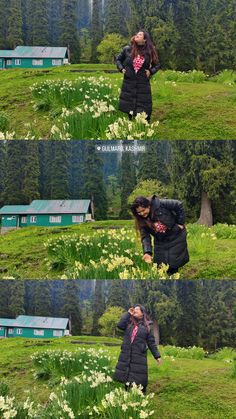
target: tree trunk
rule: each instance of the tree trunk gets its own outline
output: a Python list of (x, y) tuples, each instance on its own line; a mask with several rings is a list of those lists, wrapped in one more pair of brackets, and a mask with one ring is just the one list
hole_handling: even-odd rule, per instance
[(202, 191), (201, 198), (201, 207), (200, 216), (197, 222), (199, 224), (204, 225), (210, 227), (213, 225), (213, 219), (212, 210), (211, 201), (208, 196), (206, 192)]
[(159, 345), (160, 340), (159, 327), (158, 323), (155, 319), (153, 322), (153, 332), (155, 339), (157, 345)]

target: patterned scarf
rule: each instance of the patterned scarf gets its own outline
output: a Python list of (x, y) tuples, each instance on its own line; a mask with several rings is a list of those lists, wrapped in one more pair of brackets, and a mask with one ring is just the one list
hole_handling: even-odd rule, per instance
[(133, 329), (131, 338), (131, 342), (132, 344), (134, 340), (138, 330), (138, 325), (135, 325), (134, 329)]
[(133, 59), (133, 66), (136, 74), (139, 70), (140, 70), (143, 65), (143, 64), (145, 60), (145, 58), (143, 56), (139, 55)]
[(163, 224), (159, 221), (158, 221), (153, 224), (154, 228), (157, 233), (165, 233), (167, 229), (167, 226)]

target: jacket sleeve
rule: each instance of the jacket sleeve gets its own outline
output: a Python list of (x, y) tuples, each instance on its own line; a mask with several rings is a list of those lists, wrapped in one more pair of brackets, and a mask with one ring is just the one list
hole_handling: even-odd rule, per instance
[(162, 202), (167, 209), (176, 213), (176, 223), (179, 224), (184, 225), (185, 223), (185, 214), (182, 202), (178, 200), (170, 199), (165, 199), (167, 200), (163, 200)]
[(151, 236), (146, 227), (141, 227), (140, 232), (142, 245), (144, 254), (147, 253), (151, 255), (152, 255), (152, 245)]
[(148, 334), (147, 339), (147, 343), (148, 347), (150, 350), (152, 354), (155, 359), (161, 358), (161, 356), (155, 341), (154, 335), (153, 334), (151, 330)]
[(118, 328), (122, 330), (125, 330), (127, 328), (131, 315), (129, 312), (127, 312), (123, 314), (120, 320), (117, 325)]
[(161, 66), (159, 62), (156, 64), (151, 66), (150, 70), (149, 70), (152, 76), (153, 75), (159, 70)]
[(117, 55), (116, 59), (116, 63), (117, 69), (121, 72), (124, 68), (123, 63), (126, 57), (126, 52), (127, 46), (123, 48), (122, 52), (118, 55)]

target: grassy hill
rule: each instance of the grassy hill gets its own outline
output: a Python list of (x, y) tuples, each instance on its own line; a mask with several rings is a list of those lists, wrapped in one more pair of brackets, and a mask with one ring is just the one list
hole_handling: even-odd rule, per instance
[[(219, 78), (200, 81), (190, 78), (177, 76), (177, 81), (165, 72), (161, 71), (152, 78), (153, 102), (153, 121), (159, 120), (160, 124), (158, 128), (158, 139), (236, 139), (236, 123), (235, 119), (236, 109), (236, 92), (235, 75), (232, 71), (232, 82)], [(117, 72), (115, 66), (99, 64), (82, 64), (44, 70), (15, 69), (0, 72), (0, 111), (6, 114), (10, 122), (9, 131), (15, 131), (17, 139), (25, 137), (29, 129), (24, 124), (32, 124), (39, 138), (49, 138), (50, 130), (57, 120), (45, 110), (38, 111), (33, 108), (34, 101), (30, 88), (34, 83), (49, 80), (74, 80), (82, 76), (87, 77), (105, 75), (114, 88), (114, 94), (118, 99), (116, 85), (121, 85), (123, 75)], [(109, 73), (106, 71), (114, 71)]]
[[(181, 418), (188, 419), (192, 418), (205, 419), (235, 419), (236, 403), (236, 380), (232, 376), (232, 365), (226, 357), (222, 356), (208, 357), (201, 359), (195, 359), (183, 357), (165, 355), (165, 347), (159, 346), (163, 361), (159, 368), (148, 350), (149, 380), (148, 393), (155, 393), (153, 401), (155, 412), (154, 418)], [(32, 354), (49, 350), (64, 350), (75, 351), (79, 348), (86, 348), (93, 347), (96, 351), (101, 348), (106, 350), (111, 357), (113, 370), (117, 361), (120, 349), (121, 339), (98, 337), (80, 336), (78, 337), (49, 340), (33, 340), (18, 338), (1, 339), (0, 344), (0, 364), (1, 380), (8, 385), (11, 395), (15, 396), (17, 401), (24, 401), (28, 397), (41, 404), (45, 404), (51, 392), (55, 390), (55, 382), (42, 379), (35, 379), (35, 368), (31, 359)]]
[[(101, 255), (97, 253), (99, 242), (103, 243), (101, 251), (107, 252), (107, 256), (114, 253), (117, 245), (118, 256), (128, 256), (134, 260), (134, 264), (144, 268), (142, 264), (142, 253), (140, 241), (136, 236), (132, 220), (110, 220), (83, 224), (76, 226), (48, 228), (30, 227), (15, 230), (0, 236), (1, 278), (38, 279), (60, 279), (68, 269), (72, 278), (71, 270), (76, 260), (86, 264), (91, 259), (98, 261)], [(210, 229), (194, 224), (189, 224), (187, 228), (188, 232), (188, 244), (190, 256), (190, 262), (180, 270), (180, 278), (185, 279), (235, 279), (236, 273), (235, 255), (236, 251), (236, 226), (217, 225)], [(96, 268), (85, 276), (85, 269), (77, 276), (81, 279), (94, 278), (111, 279), (116, 276), (116, 271), (107, 273), (99, 271), (100, 267)], [(78, 243), (82, 246), (81, 250), (73, 250)], [(49, 248), (45, 246), (49, 239), (52, 243)], [(82, 260), (78, 259), (81, 253)], [(56, 244), (56, 250), (52, 250)], [(126, 229), (124, 233), (122, 227)], [(86, 258), (86, 263), (82, 258)], [(121, 260), (120, 265), (124, 264)]]

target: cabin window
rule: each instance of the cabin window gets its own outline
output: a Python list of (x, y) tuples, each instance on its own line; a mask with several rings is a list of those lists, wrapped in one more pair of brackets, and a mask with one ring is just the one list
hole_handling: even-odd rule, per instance
[(34, 59), (33, 61), (32, 59), (32, 65), (35, 66), (42, 66), (43, 64), (43, 60), (42, 59), (38, 60)]
[(62, 63), (61, 59), (53, 59), (52, 61), (52, 65), (56, 66), (60, 66)]
[(62, 337), (63, 335), (61, 330), (54, 330), (53, 332), (53, 336), (56, 337)]
[(16, 330), (16, 334), (18, 335), (22, 335), (22, 329), (18, 328)]
[(83, 216), (81, 215), (77, 216), (72, 216), (72, 222), (74, 223), (83, 222)]
[(25, 223), (26, 225), (27, 221), (27, 217), (22, 217), (21, 219), (21, 223)]
[(61, 223), (61, 216), (50, 216), (49, 220), (51, 224), (52, 223)]
[(37, 216), (31, 216), (30, 219), (30, 223), (36, 223), (37, 221)]
[(15, 65), (21, 65), (21, 59), (15, 59)]
[(8, 334), (13, 334), (13, 329), (8, 329)]
[(3, 331), (5, 329), (2, 327), (0, 327), (0, 331)]
[(39, 330), (35, 329), (34, 332), (34, 336), (44, 336), (44, 330)]
[(8, 66), (12, 65), (12, 60), (7, 60), (7, 65), (10, 65)]

